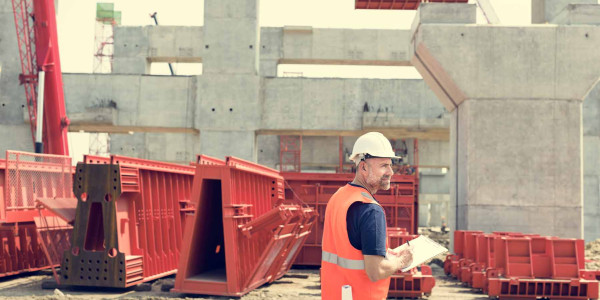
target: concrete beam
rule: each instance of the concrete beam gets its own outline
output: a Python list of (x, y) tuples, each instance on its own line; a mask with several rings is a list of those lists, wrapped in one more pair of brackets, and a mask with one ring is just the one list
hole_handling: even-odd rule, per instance
[(532, 20), (532, 24), (542, 24), (549, 23), (558, 15), (570, 4), (598, 4), (597, 0), (532, 0), (531, 5)]
[[(408, 51), (410, 30), (377, 30), (337, 29), (287, 26), (289, 27), (263, 27), (260, 31), (259, 57), (261, 64), (261, 75), (273, 77), (277, 75), (276, 64), (305, 64), (350, 65), (405, 66), (410, 66)], [(217, 45), (206, 40), (205, 27), (160, 26), (130, 27), (120, 26), (115, 28), (115, 36), (114, 73), (139, 74), (149, 73), (149, 62), (202, 63), (204, 54), (214, 51)], [(244, 44), (244, 51), (250, 51), (249, 45)]]
[(553, 24), (564, 25), (600, 25), (600, 19), (597, 17), (600, 16), (600, 5), (594, 4), (569, 4), (554, 17), (549, 23)]

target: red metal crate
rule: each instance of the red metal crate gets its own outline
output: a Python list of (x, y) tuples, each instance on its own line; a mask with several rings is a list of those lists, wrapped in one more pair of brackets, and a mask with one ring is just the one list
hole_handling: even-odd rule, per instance
[(190, 196), (194, 167), (113, 155), (109, 157), (86, 156), (83, 163), (78, 164), (73, 188), (78, 200), (71, 251), (65, 251), (63, 256), (61, 282), (67, 285), (117, 287), (127, 287), (173, 274), (177, 271), (185, 216), (190, 211)]
[(471, 269), (472, 265), (476, 262), (477, 254), (477, 249), (478, 251), (476, 240), (478, 236), (483, 235), (483, 233), (465, 233), (464, 239), (463, 252), (463, 258), (459, 259), (459, 265), (460, 269), (457, 278), (462, 282), (468, 284), (472, 281), (472, 276)]
[(483, 233), (482, 231), (466, 230), (455, 230), (454, 233), (454, 256), (447, 256), (445, 263), (444, 270), (450, 270), (450, 275), (456, 277), (460, 279), (461, 269), (460, 260), (465, 257), (465, 249), (469, 246), (469, 253), (471, 253), (471, 248), (474, 248), (474, 243), (466, 245), (466, 236), (474, 234), (479, 234)]
[[(296, 265), (306, 265), (319, 266), (321, 262), (321, 246), (326, 205), (331, 197), (339, 188), (352, 181), (355, 175), (348, 173), (311, 173), (283, 172), (282, 174), (287, 184), (285, 192), (286, 202), (294, 202), (298, 199), (312, 207), (319, 213), (317, 222), (294, 263)], [(414, 175), (393, 175), (391, 181), (391, 188), (386, 191), (379, 191), (375, 196), (386, 212), (387, 228), (395, 227), (406, 228), (409, 233), (416, 234), (418, 230), (418, 182)]]
[(197, 165), (192, 192), (192, 201), (198, 204), (193, 215), (188, 216), (188, 225), (186, 229), (179, 268), (173, 292), (216, 295), (240, 296), (265, 283), (271, 282), (280, 277), (291, 268), (291, 261), (296, 255), (315, 221), (316, 215), (312, 209), (290, 204), (279, 205), (283, 200), (283, 179), (277, 171), (249, 162), (234, 158), (228, 157), (225, 165)]

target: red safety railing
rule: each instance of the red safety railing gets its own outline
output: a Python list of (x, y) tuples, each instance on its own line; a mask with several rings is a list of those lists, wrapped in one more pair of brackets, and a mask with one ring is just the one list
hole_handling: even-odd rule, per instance
[(78, 200), (71, 250), (63, 254), (61, 282), (67, 285), (112, 287), (127, 287), (173, 274), (177, 271), (184, 227), (185, 215), (194, 209), (190, 201), (191, 186), (195, 168), (191, 166), (180, 165), (114, 155), (110, 157), (86, 156), (83, 162), (78, 164), (73, 188)]
[(439, 3), (467, 3), (469, 0), (355, 0), (355, 9), (370, 9), (403, 10), (414, 10), (418, 9), (419, 5), (424, 2)]
[[(72, 191), (72, 174), (71, 158), (67, 156), (43, 154), (13, 151), (6, 151), (6, 160), (0, 159), (0, 193), (2, 198), (0, 202), (0, 222), (8, 223), (25, 222), (33, 222), (34, 217), (38, 216), (38, 211), (36, 207), (36, 200), (42, 198), (74, 198)], [(45, 210), (41, 213), (45, 216), (54, 216), (50, 211)]]
[[(321, 246), (324, 223), (325, 209), (330, 198), (338, 189), (354, 179), (355, 174), (345, 173), (310, 173), (284, 172), (282, 174), (286, 182), (285, 198), (286, 202), (293, 202), (300, 201), (315, 209), (320, 214), (314, 229), (307, 239), (294, 264), (299, 265), (306, 265), (319, 266), (321, 262)], [(383, 190), (379, 191), (374, 195), (384, 209), (388, 228), (396, 227), (405, 228), (408, 233), (416, 234), (418, 230), (418, 182), (414, 175), (393, 175), (391, 181), (391, 187), (388, 191)]]
[(188, 217), (180, 263), (173, 292), (184, 293), (234, 296), (241, 296), (255, 288), (279, 278), (289, 270), (292, 261), (308, 235), (316, 219), (316, 213), (312, 208), (295, 204), (283, 204), (283, 179), (276, 170), (228, 156), (225, 165), (212, 164), (196, 165), (192, 196), (192, 201), (197, 204), (194, 214)]

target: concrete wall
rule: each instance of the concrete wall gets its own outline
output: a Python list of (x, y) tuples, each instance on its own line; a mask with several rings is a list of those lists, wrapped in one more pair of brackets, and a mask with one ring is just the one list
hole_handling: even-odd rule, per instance
[(3, 157), (6, 150), (10, 150), (33, 151), (33, 146), (32, 135), (30, 129), (25, 97), (25, 88), (19, 84), (18, 74), (22, 73), (20, 62), (12, 5), (10, 0), (0, 0), (0, 39), (0, 138), (0, 157)]

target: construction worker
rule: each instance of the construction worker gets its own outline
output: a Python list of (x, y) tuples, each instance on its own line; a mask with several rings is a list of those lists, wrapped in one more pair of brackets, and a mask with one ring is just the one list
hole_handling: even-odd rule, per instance
[(385, 212), (373, 195), (379, 190), (389, 190), (392, 173), (392, 158), (396, 158), (389, 141), (382, 133), (370, 132), (359, 137), (354, 145), (350, 160), (354, 161), (357, 167), (354, 180), (341, 188), (332, 196), (326, 207), (322, 246), (321, 283), (322, 300), (341, 299), (342, 287), (350, 284), (353, 300), (374, 299), (385, 299), (388, 293), (391, 274), (412, 263), (412, 250), (405, 246), (397, 253), (392, 252), (387, 245), (386, 223)]

